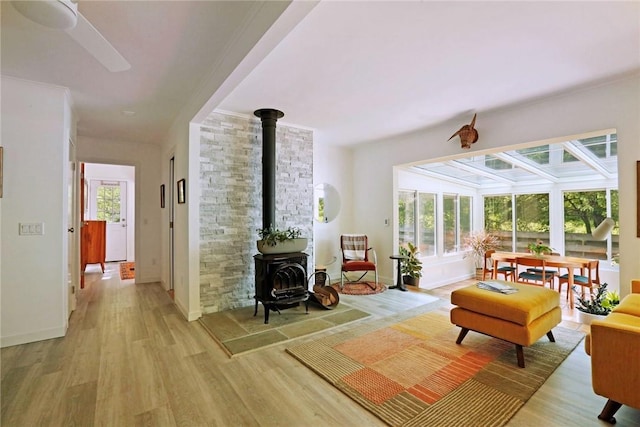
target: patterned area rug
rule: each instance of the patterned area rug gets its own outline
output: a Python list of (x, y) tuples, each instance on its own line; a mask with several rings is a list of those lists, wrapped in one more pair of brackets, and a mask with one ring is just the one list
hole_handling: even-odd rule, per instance
[(340, 283), (335, 283), (331, 285), (338, 293), (350, 295), (368, 295), (377, 294), (383, 292), (388, 289), (385, 284), (372, 282), (345, 282), (342, 290), (340, 287)]
[(120, 277), (122, 280), (133, 279), (135, 278), (135, 263), (133, 262), (121, 262), (120, 265)]
[(260, 303), (257, 315), (254, 318), (254, 306), (247, 307), (215, 313), (206, 314), (201, 317), (200, 322), (211, 335), (227, 353), (230, 357), (322, 331), (368, 317), (370, 314), (340, 302), (331, 311), (309, 303), (308, 315), (305, 311), (304, 303), (299, 306), (281, 310), (280, 314), (272, 311), (269, 316), (269, 324), (264, 324), (264, 307)]
[(424, 313), (398, 322), (385, 319), (371, 322), (348, 331), (287, 349), (288, 352), (309, 368), (391, 426), (503, 426), (539, 388), (582, 339), (584, 334), (557, 326), (553, 331), (557, 343), (549, 342), (545, 336), (532, 346), (524, 348), (526, 368), (517, 368), (515, 345), (470, 331), (462, 345), (454, 344), (460, 329), (450, 323), (448, 316), (443, 310)]

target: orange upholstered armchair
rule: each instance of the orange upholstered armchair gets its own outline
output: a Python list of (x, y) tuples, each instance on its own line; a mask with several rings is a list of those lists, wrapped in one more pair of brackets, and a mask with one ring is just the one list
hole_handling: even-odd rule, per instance
[(595, 393), (608, 399), (598, 418), (615, 424), (614, 414), (623, 404), (640, 409), (640, 360), (638, 356), (640, 352), (640, 294), (635, 292), (640, 290), (640, 281), (634, 280), (632, 284), (632, 293), (624, 297), (618, 306), (602, 320), (594, 320), (590, 327), (590, 331), (585, 340), (585, 350), (591, 357), (592, 386)]
[[(354, 272), (356, 271), (363, 272), (359, 279), (354, 282), (358, 282), (366, 275), (368, 271), (373, 271), (375, 275), (375, 282), (378, 283), (377, 261), (375, 251), (368, 246), (368, 239), (366, 235), (360, 234), (343, 234), (340, 239), (340, 244), (342, 255), (341, 280), (341, 287), (344, 287), (344, 280), (347, 272)], [(369, 257), (369, 251), (373, 251), (371, 259)]]

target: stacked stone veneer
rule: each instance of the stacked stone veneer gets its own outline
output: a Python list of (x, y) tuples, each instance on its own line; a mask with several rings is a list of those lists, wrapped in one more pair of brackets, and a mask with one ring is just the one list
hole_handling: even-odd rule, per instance
[[(258, 236), (256, 230), (262, 227), (262, 131), (260, 119), (212, 113), (201, 126), (200, 157), (200, 299), (203, 313), (216, 312), (254, 304), (255, 285), (253, 256), (257, 254), (256, 243)], [(291, 226), (300, 228), (309, 241), (306, 253), (310, 255), (307, 266), (313, 266), (313, 135), (310, 131), (283, 125), (278, 121), (276, 132), (276, 226), (281, 229)]]

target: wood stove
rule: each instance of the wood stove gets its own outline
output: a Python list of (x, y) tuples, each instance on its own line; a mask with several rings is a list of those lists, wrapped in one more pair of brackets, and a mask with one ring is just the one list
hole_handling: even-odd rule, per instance
[[(292, 307), (304, 301), (307, 314), (309, 295), (307, 277), (307, 254), (298, 252), (294, 253), (266, 255), (262, 254), (255, 255), (255, 281), (256, 287), (254, 316), (256, 317), (260, 301), (264, 306), (265, 310), (265, 324), (269, 323), (269, 312)], [(275, 216), (276, 160), (276, 123), (278, 119), (283, 117), (284, 113), (275, 109), (258, 109), (253, 114), (261, 119), (262, 127), (262, 169), (263, 228), (268, 228), (275, 225)]]
[(269, 324), (269, 312), (287, 308), (297, 305), (301, 302), (305, 302), (305, 310), (308, 314), (308, 304), (309, 294), (306, 274), (307, 268), (307, 254), (302, 253), (268, 255), (260, 254), (254, 256), (255, 264), (255, 279), (256, 287), (254, 316), (257, 315), (259, 302), (263, 304), (265, 311), (265, 324)]

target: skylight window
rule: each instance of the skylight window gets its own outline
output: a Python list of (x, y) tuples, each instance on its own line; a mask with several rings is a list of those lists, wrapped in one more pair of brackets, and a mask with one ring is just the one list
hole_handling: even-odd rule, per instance
[(543, 165), (548, 165), (550, 161), (550, 145), (543, 145), (541, 146), (528, 148), (524, 149), (516, 150), (516, 152), (522, 155), (532, 161), (538, 164)]
[(526, 148), (473, 156), (440, 162), (427, 163), (413, 167), (413, 170), (432, 177), (462, 184), (466, 183), (476, 188), (508, 186), (546, 182), (556, 184), (596, 179), (613, 180), (617, 178), (617, 134), (612, 133), (603, 135)]
[(497, 170), (505, 170), (512, 169), (514, 166), (511, 164), (499, 159), (494, 156), (490, 155), (486, 155), (484, 161), (485, 166), (492, 169)]

